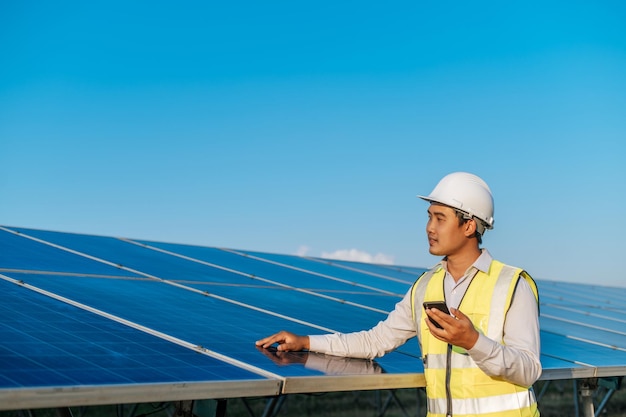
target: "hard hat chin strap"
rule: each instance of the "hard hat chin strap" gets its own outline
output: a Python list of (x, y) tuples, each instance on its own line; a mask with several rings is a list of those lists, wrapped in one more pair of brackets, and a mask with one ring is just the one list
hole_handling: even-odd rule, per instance
[(476, 231), (482, 236), (486, 230), (486, 226), (484, 222), (480, 219), (472, 215), (472, 214), (457, 210), (457, 212), (461, 214), (463, 219), (466, 220), (474, 220), (476, 224)]
[(477, 230), (477, 232), (482, 236), (484, 233), (486, 229), (484, 223), (480, 220), (476, 218), (475, 219)]

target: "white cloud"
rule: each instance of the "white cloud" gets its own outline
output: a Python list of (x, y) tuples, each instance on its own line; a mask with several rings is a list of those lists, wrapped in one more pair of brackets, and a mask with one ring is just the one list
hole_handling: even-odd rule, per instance
[(297, 257), (298, 256), (306, 256), (310, 249), (310, 247), (306, 245), (300, 245), (296, 252)]
[(340, 250), (337, 250), (333, 252), (322, 252), (321, 256), (322, 258), (331, 259), (351, 261), (380, 264), (393, 265), (394, 263), (394, 258), (393, 256), (380, 253), (373, 255), (357, 249), (344, 249)]

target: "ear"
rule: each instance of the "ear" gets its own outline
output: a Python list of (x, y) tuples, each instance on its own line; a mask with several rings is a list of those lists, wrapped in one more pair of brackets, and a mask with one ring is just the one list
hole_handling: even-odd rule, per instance
[(477, 228), (476, 221), (475, 219), (469, 219), (471, 220), (467, 220), (464, 224), (464, 232), (465, 236), (469, 238), (474, 236), (476, 232)]

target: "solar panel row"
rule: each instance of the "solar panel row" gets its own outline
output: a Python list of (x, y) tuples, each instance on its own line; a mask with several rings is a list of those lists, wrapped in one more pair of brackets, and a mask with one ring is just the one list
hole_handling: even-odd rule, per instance
[[(254, 347), (254, 341), (282, 328), (305, 334), (366, 329), (385, 317), (423, 270), (418, 268), (375, 265), (274, 254), (7, 227), (0, 227), (0, 289), (7, 295), (0, 306), (0, 408), (8, 409), (203, 398), (218, 398), (275, 395), (285, 393), (412, 387), (424, 384), (418, 344), (414, 341), (374, 362), (294, 352), (279, 358)], [(543, 380), (626, 374), (626, 290), (540, 281)]]

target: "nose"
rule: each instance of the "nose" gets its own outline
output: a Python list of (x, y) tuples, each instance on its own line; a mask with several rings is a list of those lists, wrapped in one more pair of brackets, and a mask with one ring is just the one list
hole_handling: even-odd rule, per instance
[(432, 218), (429, 218), (426, 224), (426, 230), (427, 234), (433, 233), (434, 232), (434, 228)]

